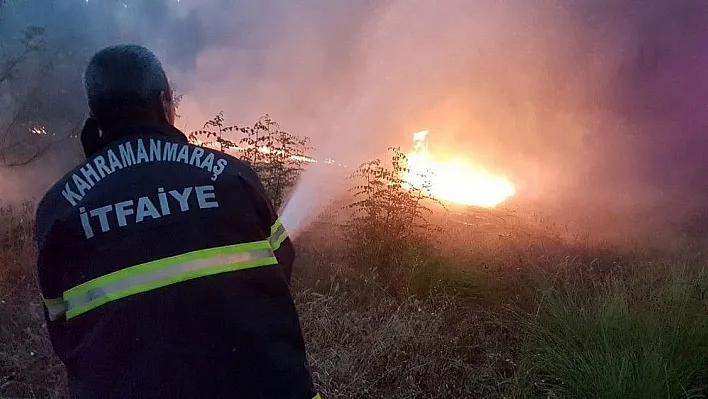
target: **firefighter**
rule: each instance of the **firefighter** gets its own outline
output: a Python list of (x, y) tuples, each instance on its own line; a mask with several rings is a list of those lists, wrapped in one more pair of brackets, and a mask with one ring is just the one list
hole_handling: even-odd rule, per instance
[(148, 50), (135, 44), (108, 47), (93, 55), (84, 73), (85, 90), (91, 115), (80, 137), (87, 159), (52, 187), (37, 208), (38, 275), (53, 349), (67, 368), (71, 396), (75, 398), (319, 398), (312, 386), (299, 319), (288, 289), (295, 251), (255, 172), (246, 164), (227, 154), (189, 144), (184, 134), (174, 127), (175, 109), (169, 84), (159, 60)]

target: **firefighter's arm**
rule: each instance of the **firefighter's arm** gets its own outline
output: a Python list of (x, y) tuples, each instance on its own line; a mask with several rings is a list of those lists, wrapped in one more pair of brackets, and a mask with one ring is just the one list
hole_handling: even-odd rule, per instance
[(62, 247), (56, 238), (62, 236), (61, 232), (54, 234), (49, 233), (55, 227), (53, 218), (44, 211), (47, 208), (42, 203), (39, 207), (35, 220), (36, 221), (34, 238), (38, 251), (36, 266), (36, 274), (44, 305), (44, 313), (51, 334), (55, 324), (61, 321), (66, 310), (62, 297), (61, 280), (62, 261), (64, 258), (61, 253)]
[(60, 286), (61, 276), (61, 266), (54, 262), (56, 249), (50, 242), (49, 245), (39, 249), (38, 259), (36, 264), (37, 268), (37, 277), (41, 293), (44, 306), (44, 313), (47, 324), (51, 333), (55, 323), (63, 321), (66, 310), (66, 305), (61, 297), (63, 293)]
[(282, 268), (287, 282), (290, 283), (295, 255), (294, 247), (280, 219), (275, 215), (275, 221), (271, 227), (271, 233), (269, 241), (277, 259)]
[(287, 282), (290, 283), (295, 255), (294, 247), (280, 219), (264, 189), (262, 184), (256, 173), (249, 168), (249, 173), (242, 176), (251, 190), (248, 190), (253, 202), (257, 209), (260, 217), (264, 221), (263, 227), (266, 232), (269, 241)]

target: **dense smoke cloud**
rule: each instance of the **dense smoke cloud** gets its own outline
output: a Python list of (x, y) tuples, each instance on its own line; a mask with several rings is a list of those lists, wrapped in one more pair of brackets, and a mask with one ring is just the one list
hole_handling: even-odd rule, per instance
[(231, 123), (248, 124), (268, 112), (287, 129), (310, 136), (322, 155), (353, 164), (377, 155), (389, 145), (408, 146), (411, 132), (430, 128), (432, 151), (471, 158), (487, 169), (507, 175), (520, 186), (518, 199), (568, 207), (570, 203), (600, 212), (653, 211), (665, 207), (681, 218), (705, 204), (703, 179), (708, 170), (703, 151), (707, 149), (708, 59), (708, 5), (700, 1), (602, 1), (590, 0), (540, 1), (392, 0), (386, 1), (276, 0), (260, 1), (192, 0), (137, 1), (59, 0), (52, 2), (15, 2), (10, 8), (23, 12), (2, 15), (12, 27), (42, 23), (59, 35), (80, 30), (82, 55), (114, 42), (137, 42), (151, 47), (164, 61), (174, 82), (183, 95), (181, 128), (192, 130), (222, 109)]

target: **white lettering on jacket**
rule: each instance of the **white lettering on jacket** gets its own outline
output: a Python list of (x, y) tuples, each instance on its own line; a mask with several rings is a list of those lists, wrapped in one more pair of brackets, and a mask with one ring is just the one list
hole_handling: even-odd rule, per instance
[(153, 196), (143, 196), (87, 210), (85, 207), (79, 207), (80, 222), (87, 239), (91, 239), (100, 233), (105, 233), (115, 229), (141, 223), (147, 220), (158, 219), (183, 212), (189, 212), (197, 210), (217, 208), (219, 207), (214, 185), (204, 185), (166, 191), (163, 187), (158, 188)]
[[(228, 163), (227, 158), (219, 158), (212, 152), (208, 152), (203, 148), (196, 146), (153, 139), (145, 139), (139, 138), (119, 145), (114, 149), (109, 149), (104, 153), (96, 156), (68, 178), (62, 190), (62, 196), (73, 206), (77, 206), (90, 190), (108, 176), (118, 171), (149, 163), (160, 162), (179, 163), (201, 169), (211, 174), (211, 180), (215, 182), (224, 171)], [(143, 206), (148, 206), (144, 202)]]

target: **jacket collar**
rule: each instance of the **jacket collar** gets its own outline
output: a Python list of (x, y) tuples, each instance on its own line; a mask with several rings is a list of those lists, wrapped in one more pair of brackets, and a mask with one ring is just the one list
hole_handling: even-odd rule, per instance
[(99, 134), (99, 128), (97, 123), (93, 119), (88, 119), (85, 124), (81, 134), (81, 142), (86, 158), (90, 157), (107, 146), (114, 142), (123, 140), (135, 136), (148, 136), (153, 135), (162, 136), (176, 142), (189, 143), (186, 135), (172, 125), (164, 124), (139, 124), (128, 126), (117, 127), (103, 130)]
[(101, 137), (102, 141), (106, 144), (132, 136), (157, 135), (166, 137), (174, 141), (187, 143), (188, 140), (185, 134), (178, 129), (171, 125), (165, 124), (155, 125), (143, 124), (141, 125), (128, 126), (105, 130)]

